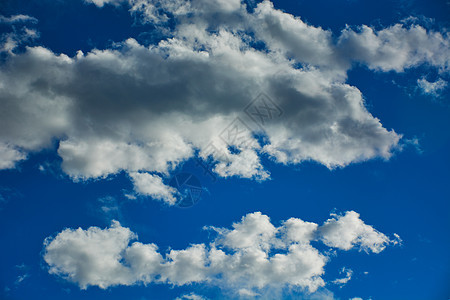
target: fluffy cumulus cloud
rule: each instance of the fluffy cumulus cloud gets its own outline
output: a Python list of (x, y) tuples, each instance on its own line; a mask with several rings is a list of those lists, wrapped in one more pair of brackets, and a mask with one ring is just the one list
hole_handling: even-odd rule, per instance
[[(138, 192), (173, 203), (170, 193), (160, 187), (165, 177), (180, 163), (197, 155), (215, 162), (213, 169), (221, 177), (235, 176), (265, 181), (271, 174), (261, 163), (262, 155), (282, 164), (296, 164), (306, 161), (315, 161), (331, 168), (340, 167), (378, 157), (389, 159), (402, 136), (383, 124), (365, 108), (363, 95), (357, 88), (346, 83), (347, 71), (356, 60), (374, 69), (384, 71), (399, 71), (425, 63), (446, 72), (449, 60), (449, 36), (427, 30), (420, 26), (395, 25), (378, 31), (366, 26), (355, 29), (347, 28), (337, 37), (327, 30), (307, 24), (299, 18), (276, 9), (270, 1), (262, 1), (250, 13), (240, 1), (170, 0), (159, 1), (145, 0), (90, 0), (91, 6), (118, 5), (141, 17), (142, 21), (152, 23), (164, 38), (152, 45), (144, 45), (131, 38), (108, 49), (94, 49), (87, 53), (78, 52), (74, 57), (56, 53), (42, 46), (28, 47), (23, 51), (15, 51), (11, 44), (0, 70), (0, 101), (3, 108), (0, 112), (0, 146), (0, 155), (6, 159), (2, 164), (7, 167), (13, 166), (28, 154), (50, 146), (57, 139), (63, 171), (75, 180), (104, 177), (124, 171), (138, 184), (146, 181), (135, 179), (149, 172), (151, 180), (150, 185), (160, 190), (153, 192), (141, 185), (135, 187)], [(262, 91), (267, 94), (266, 100), (251, 102)], [(174, 26), (163, 26), (171, 19), (175, 19)]]
[(20, 15), (13, 15), (9, 17), (1, 15), (0, 16), (0, 23), (5, 23), (10, 24), (24, 22), (29, 22), (36, 23), (37, 21), (37, 19), (33, 17), (26, 15), (18, 14)]
[(377, 70), (388, 71), (392, 70), (400, 72), (407, 68), (413, 67), (425, 63), (448, 72), (450, 65), (450, 41), (448, 33), (444, 34), (437, 32), (429, 32), (421, 26), (417, 25), (413, 25), (408, 28), (401, 24), (397, 24), (390, 27), (377, 31), (372, 28), (365, 25), (359, 27), (356, 31), (349, 28), (343, 31), (339, 39), (339, 44), (353, 59), (367, 64), (369, 68)]
[(141, 195), (149, 196), (155, 199), (164, 201), (170, 204), (174, 204), (177, 200), (176, 196), (178, 193), (176, 189), (172, 187), (168, 186), (164, 184), (161, 177), (147, 173), (134, 172), (129, 174), (135, 187), (137, 193)]
[[(49, 267), (49, 272), (77, 284), (83, 289), (92, 286), (107, 288), (111, 286), (157, 283), (184, 285), (195, 283), (218, 286), (243, 296), (257, 295), (260, 291), (269, 288), (298, 288), (311, 293), (326, 285), (323, 276), (325, 266), (330, 259), (328, 251), (318, 249), (314, 245), (321, 241), (332, 249), (349, 250), (353, 249), (364, 250), (368, 253), (379, 253), (392, 242), (388, 237), (363, 222), (357, 213), (351, 211), (341, 215), (334, 215), (321, 226), (293, 217), (277, 227), (271, 223), (269, 217), (258, 212), (247, 214), (230, 228), (205, 227), (217, 233), (217, 237), (207, 243), (193, 244), (182, 250), (169, 249), (165, 254), (154, 244), (146, 244), (136, 241), (137, 235), (114, 220), (110, 228), (102, 229), (93, 226), (86, 230), (80, 229), (65, 229), (54, 237), (47, 238), (44, 243), (44, 259)], [(349, 281), (352, 275), (352, 270), (343, 268), (341, 272), (346, 276), (331, 282), (342, 285)]]

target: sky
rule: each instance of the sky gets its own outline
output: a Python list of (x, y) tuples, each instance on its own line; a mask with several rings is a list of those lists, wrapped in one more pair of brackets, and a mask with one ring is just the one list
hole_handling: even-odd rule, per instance
[(450, 174), (450, 32), (450, 2), (444, 1), (345, 0), (341, 1), (171, 0), (4, 0), (0, 4), (0, 299), (356, 299), (450, 299)]

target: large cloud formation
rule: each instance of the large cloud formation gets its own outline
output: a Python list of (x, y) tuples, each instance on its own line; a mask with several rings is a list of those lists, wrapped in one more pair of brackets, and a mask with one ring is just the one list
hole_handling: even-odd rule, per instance
[[(296, 218), (290, 218), (277, 227), (271, 223), (269, 217), (258, 212), (246, 214), (239, 222), (233, 224), (232, 229), (224, 228), (204, 227), (217, 233), (217, 237), (208, 244), (194, 244), (183, 250), (171, 250), (164, 254), (160, 252), (156, 244), (145, 244), (135, 241), (130, 245), (131, 241), (137, 239), (136, 234), (114, 221), (110, 228), (91, 227), (86, 230), (80, 229), (65, 229), (54, 237), (47, 238), (44, 243), (44, 259), (49, 267), (49, 272), (77, 284), (83, 289), (93, 285), (104, 289), (112, 286), (157, 283), (180, 285), (199, 283), (217, 286), (240, 293), (255, 294), (265, 288), (298, 288), (312, 293), (327, 283), (322, 278), (325, 266), (330, 259), (329, 250), (336, 249), (346, 251), (354, 249), (368, 253), (380, 253), (388, 245), (397, 243), (398, 237), (392, 240), (361, 220), (358, 213), (351, 210), (342, 215), (333, 214), (322, 226)], [(322, 251), (315, 247), (318, 241), (329, 247)], [(343, 285), (352, 277), (347, 278), (336, 280)]]
[[(216, 164), (214, 170), (221, 177), (236, 176), (261, 180), (269, 178), (270, 174), (260, 162), (263, 155), (283, 164), (297, 164), (308, 159), (333, 168), (378, 157), (389, 159), (402, 136), (382, 126), (381, 122), (366, 109), (361, 91), (346, 83), (347, 72), (356, 61), (378, 71), (399, 71), (426, 63), (447, 73), (449, 65), (449, 37), (438, 32), (431, 32), (418, 25), (408, 27), (399, 24), (377, 31), (369, 27), (347, 28), (337, 38), (328, 30), (306, 24), (299, 18), (274, 8), (270, 1), (262, 1), (250, 12), (241, 1), (207, 0), (165, 0), (161, 1), (143, 0), (86, 0), (100, 7), (107, 5), (124, 6), (143, 21), (153, 24), (166, 38), (147, 47), (132, 38), (103, 50), (95, 49), (86, 54), (79, 51), (75, 57), (55, 53), (44, 47), (27, 47), (24, 52), (8, 51), (0, 70), (0, 145), (1, 169), (12, 168), (29, 154), (50, 146), (55, 139), (59, 141), (58, 151), (64, 172), (75, 180), (102, 178), (123, 171), (127, 172), (133, 180), (146, 173), (154, 179), (166, 175), (180, 163), (195, 156), (213, 159)], [(239, 139), (224, 140), (220, 134), (238, 119), (249, 130), (241, 131)], [(174, 195), (158, 182), (156, 192), (146, 189), (146, 193), (173, 205)], [(258, 119), (254, 123), (243, 110), (263, 90), (272, 101), (254, 102), (253, 114)], [(171, 26), (164, 26), (172, 19)]]

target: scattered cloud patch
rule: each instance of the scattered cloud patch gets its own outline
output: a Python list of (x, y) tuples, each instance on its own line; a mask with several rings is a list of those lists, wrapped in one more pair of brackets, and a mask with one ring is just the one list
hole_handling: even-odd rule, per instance
[(0, 170), (7, 169), (11, 169), (15, 168), (17, 163), (21, 161), (26, 159), (26, 155), (22, 152), (7, 144), (4, 144), (0, 143)]
[(416, 137), (410, 138), (412, 139), (403, 138), (400, 144), (399, 143), (399, 148), (402, 150), (406, 148), (407, 147), (411, 147), (415, 149), (417, 153), (422, 154), (423, 152), (419, 139)]
[(346, 277), (336, 279), (332, 281), (332, 283), (340, 286), (341, 287), (343, 286), (351, 280), (353, 273), (354, 272), (350, 269), (344, 267), (340, 272), (340, 274), (344, 274), (345, 276)]
[(96, 215), (100, 215), (102, 216), (109, 222), (112, 220), (122, 220), (121, 204), (117, 198), (110, 196), (106, 196), (98, 199), (97, 198), (97, 202), (93, 205), (93, 210)]
[(422, 78), (417, 80), (417, 83), (418, 87), (423, 94), (429, 95), (435, 97), (439, 97), (444, 90), (445, 90), (449, 83), (441, 78), (434, 82), (430, 82), (424, 77)]
[(36, 23), (39, 21), (35, 18), (27, 15), (20, 14), (18, 15), (13, 15), (9, 17), (6, 17), (2, 15), (0, 15), (0, 23), (5, 23), (10, 24), (22, 22), (29, 22)]

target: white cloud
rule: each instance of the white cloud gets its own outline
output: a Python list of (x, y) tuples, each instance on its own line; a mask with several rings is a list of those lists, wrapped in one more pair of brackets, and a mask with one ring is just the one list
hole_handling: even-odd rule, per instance
[(198, 295), (194, 293), (189, 293), (191, 294), (186, 294), (176, 298), (175, 300), (205, 300), (208, 299), (200, 295)]
[[(314, 159), (330, 167), (343, 165), (377, 156), (389, 157), (391, 148), (398, 142), (399, 136), (394, 132), (385, 130), (377, 119), (373, 118), (362, 105), (362, 96), (353, 88), (339, 84), (329, 88), (326, 80), (322, 79), (324, 86), (304, 84), (302, 80), (313, 81), (321, 75), (319, 71), (295, 70), (286, 64), (287, 73), (273, 78), (269, 67), (279, 70), (279, 66), (268, 56), (255, 50), (238, 50), (246, 45), (230, 33), (223, 32), (207, 36), (215, 44), (208, 54), (197, 51), (180, 40), (161, 43), (159, 47), (146, 48), (131, 40), (125, 43), (122, 50), (96, 50), (86, 55), (72, 58), (62, 55), (56, 55), (43, 48), (29, 48), (27, 53), (11, 58), (6, 68), (9, 72), (0, 74), (5, 83), (0, 92), (0, 96), (11, 108), (9, 114), (2, 119), (2, 138), (8, 142), (28, 150), (36, 150), (49, 145), (52, 138), (62, 138), (58, 151), (63, 160), (63, 170), (74, 178), (80, 179), (102, 177), (124, 170), (130, 172), (142, 170), (165, 173), (182, 161), (192, 156), (194, 148), (202, 149), (223, 130), (252, 98), (262, 82), (274, 91), (276, 101), (290, 109), (281, 123), (265, 127), (270, 139), (264, 150), (282, 163), (298, 163), (304, 160)], [(261, 166), (257, 149), (248, 149), (233, 157), (231, 163), (219, 164), (215, 170), (222, 176), (234, 176), (266, 178), (268, 173)], [(341, 107), (332, 107), (333, 99), (340, 99)], [(89, 74), (96, 74), (96, 81), (91, 80)], [(229, 41), (238, 45), (230, 49)], [(171, 70), (180, 70), (175, 77)], [(241, 67), (251, 63), (251, 68)]]
[(349, 211), (342, 215), (338, 215), (332, 214), (333, 218), (327, 220), (319, 229), (321, 240), (328, 246), (338, 248), (342, 250), (348, 250), (356, 247), (366, 252), (371, 251), (375, 253), (378, 253), (384, 250), (386, 246), (390, 241), (388, 237), (374, 229), (371, 225), (367, 225), (359, 218), (359, 214), (353, 211)]
[[(44, 259), (49, 266), (49, 272), (76, 283), (83, 289), (93, 285), (102, 288), (118, 285), (132, 285), (142, 283), (166, 283), (176, 285), (195, 283), (218, 286), (244, 296), (255, 295), (267, 288), (294, 287), (313, 292), (326, 284), (322, 278), (325, 265), (331, 258), (314, 247), (309, 241), (323, 240), (323, 228), (329, 226), (330, 220), (320, 227), (293, 217), (276, 228), (267, 216), (257, 212), (248, 214), (239, 222), (234, 224), (232, 229), (208, 227), (216, 231), (219, 236), (208, 243), (194, 244), (182, 250), (171, 250), (163, 255), (155, 244), (144, 244), (136, 241), (130, 242), (138, 237), (128, 229), (123, 227), (115, 220), (110, 228), (102, 229), (93, 226), (86, 230), (80, 229), (66, 229), (52, 238), (47, 238), (44, 244), (45, 250)], [(352, 211), (342, 216), (334, 216), (342, 232), (354, 232), (354, 225), (346, 221), (348, 215), (356, 216)], [(358, 246), (354, 244), (347, 245), (347, 235), (342, 235), (343, 243), (337, 242), (337, 236), (333, 238), (333, 246), (347, 251)], [(351, 277), (351, 270), (343, 269), (347, 277), (333, 281), (338, 284), (345, 284)], [(367, 239), (367, 231), (358, 231), (357, 241)], [(385, 248), (379, 246), (372, 251), (378, 253)], [(304, 234), (310, 230), (316, 231), (311, 234)], [(366, 226), (358, 217), (359, 223)], [(299, 238), (295, 237), (295, 233), (299, 233)], [(389, 244), (389, 238), (383, 242)]]
[(298, 61), (307, 64), (317, 65), (326, 68), (340, 68), (339, 64), (342, 63), (336, 55), (332, 39), (332, 33), (319, 27), (315, 27), (307, 24), (299, 18), (287, 13), (274, 9), (272, 2), (265, 0), (256, 7), (255, 12), (251, 19), (254, 23), (252, 25), (257, 34), (258, 38), (265, 42), (270, 50), (281, 53), (287, 56), (292, 56)]
[(33, 17), (26, 15), (20, 14), (18, 15), (13, 15), (9, 17), (6, 17), (2, 15), (0, 15), (0, 23), (6, 23), (10, 24), (22, 22), (28, 22), (37, 23), (37, 19)]
[(216, 231), (220, 234), (219, 243), (231, 249), (245, 249), (250, 248), (266, 250), (270, 249), (273, 243), (277, 229), (272, 224), (268, 216), (264, 215), (259, 212), (254, 212), (256, 213), (246, 215), (242, 218), (241, 222), (233, 224), (233, 230), (211, 227), (211, 229)]
[(177, 200), (177, 196), (178, 192), (175, 188), (168, 186), (164, 184), (161, 177), (147, 173), (133, 172), (129, 174), (134, 185), (135, 189), (138, 194), (152, 197), (154, 199), (163, 201), (170, 205), (174, 205)]
[(228, 157), (229, 161), (220, 162), (215, 166), (214, 171), (219, 175), (224, 178), (234, 176), (238, 176), (244, 178), (254, 178), (258, 180), (264, 180), (269, 178), (269, 174), (260, 163), (260, 159), (258, 155), (254, 150), (248, 149), (244, 149), (238, 154), (229, 154)]
[(87, 230), (79, 229), (74, 230), (70, 229), (66, 229), (60, 233), (53, 239), (48, 238), (45, 242), (46, 253), (44, 259), (51, 267), (49, 273), (59, 275), (78, 283), (83, 289), (90, 285), (96, 285), (102, 288), (118, 284), (131, 284), (134, 280), (133, 275), (128, 267), (124, 266), (119, 260), (123, 252), (127, 247), (131, 252), (133, 248), (128, 247), (130, 240), (136, 237), (129, 229), (121, 226), (118, 222), (114, 221), (111, 227), (103, 230), (96, 227), (92, 227)]
[(26, 273), (25, 274), (17, 276), (17, 278), (15, 282), (14, 281), (15, 285), (19, 285), (20, 284), (25, 280), (31, 276), (30, 274)]
[(439, 97), (441, 92), (447, 87), (448, 84), (449, 83), (441, 78), (434, 82), (430, 82), (424, 77), (422, 78), (417, 80), (417, 82), (418, 86), (423, 94), (427, 94), (435, 97)]
[(26, 159), (26, 155), (20, 151), (14, 148), (7, 144), (4, 144), (0, 142), (0, 170), (6, 169), (10, 169), (15, 167), (17, 162)]
[(85, 0), (86, 3), (92, 3), (99, 7), (102, 7), (107, 4), (117, 6), (126, 3), (130, 6), (129, 11), (133, 14), (139, 14), (142, 16), (141, 21), (156, 24), (165, 23), (170, 19), (169, 14), (178, 17), (195, 14), (197, 15), (201, 14), (232, 13), (241, 9), (241, 4), (240, 0), (194, 0), (190, 1), (178, 0), (166, 0), (162, 1), (154, 0)]
[[(112, 49), (94, 50), (71, 57), (55, 53), (44, 47), (28, 47), (24, 53), (14, 54), (17, 40), (5, 41), (4, 45), (9, 53), (0, 71), (0, 103), (9, 109), (0, 111), (0, 142), (24, 155), (50, 146), (55, 139), (60, 141), (58, 150), (64, 172), (76, 180), (105, 177), (123, 171), (129, 174), (139, 172), (158, 173), (166, 176), (183, 161), (205, 153), (210, 142), (220, 140), (219, 135), (237, 117), (245, 116), (243, 108), (263, 90), (285, 111), (282, 116), (267, 123), (262, 131), (249, 119), (245, 120), (266, 142), (260, 145), (249, 132), (247, 138), (256, 141), (251, 147), (241, 147), (237, 144), (218, 144), (227, 159), (213, 153), (215, 173), (223, 177), (239, 177), (265, 180), (271, 176), (261, 163), (261, 157), (265, 155), (282, 164), (298, 164), (304, 161), (315, 161), (330, 168), (341, 167), (378, 157), (389, 159), (402, 136), (393, 130), (384, 128), (381, 122), (366, 109), (361, 91), (345, 83), (348, 69), (355, 60), (365, 63), (372, 69), (397, 71), (427, 63), (443, 70), (448, 68), (448, 37), (417, 26), (396, 25), (377, 31), (365, 26), (355, 30), (348, 28), (337, 38), (331, 32), (305, 23), (299, 18), (275, 9), (269, 0), (259, 3), (252, 14), (239, 1), (173, 0), (168, 1), (125, 0), (132, 14), (137, 14), (149, 22), (159, 24), (176, 17), (175, 27), (169, 32), (166, 26), (156, 27), (168, 37), (153, 45), (145, 47), (132, 38), (117, 44)], [(124, 1), (89, 0), (100, 7), (106, 4), (117, 5)], [(253, 43), (263, 42), (267, 49), (254, 48)], [(231, 153), (229, 146), (234, 146), (239, 151)]]
[(87, 3), (90, 3), (94, 4), (99, 7), (103, 7), (106, 3), (107, 4), (115, 6), (118, 6), (127, 1), (125, 0), (83, 0)]
[(283, 223), (283, 232), (286, 236), (285, 239), (291, 242), (303, 243), (307, 243), (315, 238), (315, 234), (317, 230), (318, 226), (317, 224), (310, 222), (306, 222), (300, 219), (296, 218), (291, 218)]
[(39, 33), (37, 30), (28, 28), (24, 25), (37, 23), (37, 19), (30, 16), (24, 15), (14, 15), (10, 17), (7, 17), (0, 15), (0, 24), (3, 23), (10, 26), (10, 32), (5, 31), (1, 33), (0, 38), (0, 55), (3, 54), (2, 52), (14, 55), (14, 51), (19, 45), (26, 44), (35, 39), (39, 38)]
[(260, 295), (260, 294), (257, 293), (253, 291), (246, 289), (240, 289), (238, 292), (239, 296), (242, 297), (249, 297), (253, 298)]
[(352, 59), (365, 63), (372, 69), (386, 71), (393, 70), (399, 72), (404, 71), (404, 69), (414, 67), (423, 64), (428, 64), (439, 68), (448, 71), (450, 66), (450, 43), (448, 33), (444, 35), (438, 32), (427, 31), (425, 28), (419, 25), (413, 25), (406, 27), (402, 24), (397, 24), (377, 31), (370, 27), (365, 25), (360, 26), (356, 31), (350, 28), (345, 29), (339, 39), (339, 47)]
[(392, 241), (391, 241), (393, 245), (397, 245), (401, 246), (403, 245), (403, 241), (400, 236), (396, 233), (393, 234), (394, 238)]
[(345, 275), (345, 277), (336, 279), (331, 282), (335, 284), (336, 284), (342, 287), (344, 285), (350, 281), (352, 277), (353, 273), (353, 271), (344, 267), (340, 272), (340, 273)]

